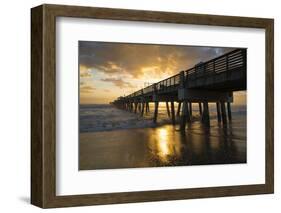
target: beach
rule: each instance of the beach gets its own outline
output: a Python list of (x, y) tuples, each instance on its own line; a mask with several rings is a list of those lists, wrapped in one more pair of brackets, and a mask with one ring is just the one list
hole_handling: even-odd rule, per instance
[(246, 163), (246, 107), (242, 106), (233, 106), (232, 120), (226, 128), (217, 122), (215, 110), (214, 106), (210, 105), (210, 118), (211, 123), (210, 128), (207, 128), (200, 123), (199, 112), (195, 105), (193, 108), (193, 121), (184, 132), (180, 131), (179, 125), (171, 126), (171, 119), (167, 116), (165, 105), (162, 104), (159, 109), (158, 123), (154, 124), (151, 118), (153, 114), (153, 104), (151, 104), (151, 112), (143, 117), (136, 114), (117, 109), (110, 105), (80, 105), (79, 170), (131, 168), (173, 166), (185, 166), (198, 165), (221, 164)]

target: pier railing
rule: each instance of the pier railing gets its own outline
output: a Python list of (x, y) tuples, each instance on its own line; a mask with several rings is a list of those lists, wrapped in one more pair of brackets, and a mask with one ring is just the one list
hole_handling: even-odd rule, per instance
[(206, 77), (211, 75), (218, 74), (223, 72), (227, 72), (240, 67), (245, 66), (246, 58), (246, 50), (244, 49), (237, 49), (239, 50), (234, 50), (228, 53), (208, 61), (204, 63), (201, 63), (197, 65), (192, 68), (185, 71), (185, 76), (189, 79), (195, 79), (201, 77)]
[[(184, 72), (184, 77), (186, 82), (184, 87), (189, 87), (189, 81), (191, 82), (200, 78), (206, 78), (212, 76), (214, 77), (222, 73), (229, 73), (234, 70), (242, 67), (246, 67), (246, 49), (237, 49), (232, 51), (221, 56), (215, 58), (203, 63), (200, 63), (189, 69)], [(127, 96), (123, 97), (125, 99), (132, 98), (136, 98), (141, 96), (150, 95), (154, 92), (161, 93), (165, 93), (175, 91), (178, 89), (180, 82), (180, 78), (181, 72), (175, 75), (161, 81), (139, 90)]]

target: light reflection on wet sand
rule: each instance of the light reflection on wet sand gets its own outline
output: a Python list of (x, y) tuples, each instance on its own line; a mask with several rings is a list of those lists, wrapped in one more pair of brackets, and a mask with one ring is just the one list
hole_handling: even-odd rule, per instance
[(215, 164), (246, 163), (246, 123), (244, 117), (232, 121), (228, 128), (224, 128), (218, 124), (216, 120), (211, 120), (211, 128), (206, 128), (199, 122), (193, 122), (183, 134), (180, 130), (178, 126), (166, 125), (155, 128), (132, 129), (126, 130), (120, 130), (80, 134), (79, 159), (79, 169), (83, 170), (100, 169), (127, 168), (170, 166), (200, 165)]

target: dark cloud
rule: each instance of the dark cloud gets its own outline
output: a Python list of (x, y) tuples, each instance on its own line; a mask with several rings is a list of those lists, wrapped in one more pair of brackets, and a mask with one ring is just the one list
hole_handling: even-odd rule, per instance
[(123, 88), (134, 88), (134, 87), (131, 83), (123, 81), (122, 79), (110, 78), (104, 78), (106, 79), (101, 79), (102, 81), (107, 82), (113, 83), (114, 85), (122, 89)]
[(171, 75), (183, 70), (190, 68), (199, 62), (208, 60), (220, 55), (233, 49), (230, 48), (196, 47), (190, 46), (162, 45), (126, 44), (128, 43), (115, 43), (97, 42), (79, 41), (79, 55), (80, 65), (87, 69), (92, 68), (110, 75), (123, 74), (129, 75), (136, 78), (143, 76), (144, 74), (148, 74), (154, 77), (160, 74), (167, 74)]

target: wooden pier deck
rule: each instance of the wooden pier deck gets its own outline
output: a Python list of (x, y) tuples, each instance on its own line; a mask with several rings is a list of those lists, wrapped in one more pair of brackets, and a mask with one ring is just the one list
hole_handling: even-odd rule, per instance
[[(233, 92), (246, 90), (246, 70), (247, 58), (246, 49), (237, 49), (230, 52), (203, 63), (201, 63), (187, 70), (179, 72), (178, 74), (151, 85), (124, 97), (120, 97), (111, 103), (119, 108), (143, 115), (144, 113), (149, 111), (149, 103), (155, 103), (153, 120), (157, 123), (158, 108), (160, 102), (165, 102), (167, 107), (167, 113), (170, 115), (172, 124), (175, 124), (175, 119), (176, 113), (180, 118), (181, 129), (185, 129), (186, 123), (191, 122), (192, 110), (192, 104), (198, 104), (202, 122), (207, 126), (210, 126), (209, 103), (216, 103), (217, 111), (217, 120), (225, 125), (232, 119), (231, 112), (231, 104), (233, 101)], [(177, 113), (175, 110), (175, 102), (178, 103)]]

